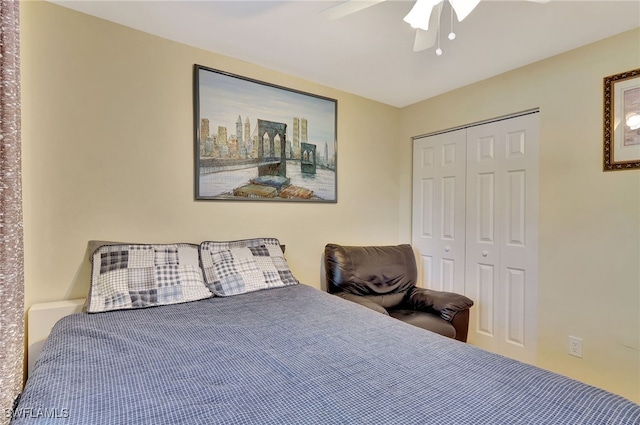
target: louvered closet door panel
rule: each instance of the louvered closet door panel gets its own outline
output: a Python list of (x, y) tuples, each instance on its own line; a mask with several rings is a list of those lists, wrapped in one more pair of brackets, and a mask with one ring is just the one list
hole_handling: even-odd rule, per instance
[(532, 114), (467, 129), (466, 281), (466, 293), (476, 301), (471, 320), (469, 341), (488, 350), (531, 363), (535, 362), (537, 330), (536, 319), (537, 309), (537, 169), (538, 114)]
[(465, 202), (466, 130), (451, 132), (414, 140), (413, 163), (413, 190), (412, 245), (420, 252), (420, 266), (422, 287), (464, 293), (465, 252)]

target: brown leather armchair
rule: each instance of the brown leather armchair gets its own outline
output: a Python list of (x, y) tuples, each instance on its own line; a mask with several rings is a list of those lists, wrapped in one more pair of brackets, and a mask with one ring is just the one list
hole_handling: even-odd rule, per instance
[(467, 340), (469, 317), (469, 308), (473, 305), (473, 301), (463, 295), (426, 289), (416, 287), (417, 269), (413, 248), (407, 244), (392, 246), (343, 246), (330, 243), (325, 246), (324, 259), (328, 292), (408, 323), (463, 342)]

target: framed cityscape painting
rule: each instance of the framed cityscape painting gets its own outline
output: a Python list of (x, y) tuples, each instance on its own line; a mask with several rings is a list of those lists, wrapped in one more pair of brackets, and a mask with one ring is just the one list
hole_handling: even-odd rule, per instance
[(304, 202), (337, 202), (337, 100), (274, 85), (195, 64), (194, 69), (195, 195), (197, 200)]

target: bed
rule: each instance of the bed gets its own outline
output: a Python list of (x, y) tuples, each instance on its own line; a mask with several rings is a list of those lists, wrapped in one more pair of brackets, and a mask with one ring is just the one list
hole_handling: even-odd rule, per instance
[(13, 413), (12, 425), (56, 424), (489, 424), (640, 424), (640, 406), (624, 398), (531, 365), (524, 364), (398, 321), (296, 281), (283, 285), (144, 308), (131, 308), (67, 315), (54, 326)]

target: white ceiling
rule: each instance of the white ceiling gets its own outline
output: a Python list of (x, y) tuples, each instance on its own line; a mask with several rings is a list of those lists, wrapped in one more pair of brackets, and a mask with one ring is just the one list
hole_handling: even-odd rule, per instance
[(442, 56), (436, 56), (433, 49), (413, 53), (414, 30), (402, 20), (413, 5), (413, 1), (389, 0), (335, 21), (325, 19), (319, 12), (341, 1), (151, 1), (51, 1), (57, 4), (162, 37), (239, 59), (398, 107), (407, 105), (640, 26), (640, 0), (609, 1), (575, 0), (555, 0), (542, 4), (521, 0), (500, 1), (485, 0), (461, 23), (453, 22), (457, 37), (453, 42), (446, 39), (450, 18), (446, 8), (443, 12)]

